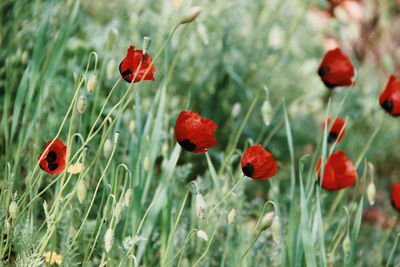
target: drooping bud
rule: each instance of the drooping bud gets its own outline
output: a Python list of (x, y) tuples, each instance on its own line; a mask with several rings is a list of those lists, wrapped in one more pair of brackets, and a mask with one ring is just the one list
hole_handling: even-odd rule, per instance
[(89, 79), (87, 83), (87, 90), (91, 95), (94, 92), (97, 86), (98, 81), (97, 74), (95, 73), (93, 73), (91, 77)]
[(260, 230), (263, 231), (267, 229), (271, 226), (273, 222), (275, 217), (275, 213), (272, 211), (270, 212), (268, 212), (261, 220), (260, 226)]
[(206, 208), (206, 204), (202, 195), (198, 193), (196, 196), (195, 207), (196, 205), (196, 215), (201, 219), (203, 219), (205, 215)]
[(271, 228), (272, 235), (274, 242), (278, 245), (279, 245), (281, 241), (281, 226), (280, 217), (278, 216), (274, 216), (273, 223), (272, 221)]
[(367, 187), (367, 199), (371, 207), (372, 206), (373, 206), (375, 202), (376, 191), (376, 187), (374, 183), (375, 182), (371, 182)]
[(116, 63), (114, 59), (111, 59), (108, 63), (106, 68), (106, 72), (107, 78), (108, 80), (112, 79), (114, 75), (116, 72)]
[(118, 223), (120, 221), (122, 210), (123, 206), (122, 208), (122, 204), (121, 202), (117, 202), (117, 203), (114, 210), (114, 215), (116, 223)]
[(239, 103), (235, 103), (232, 108), (231, 114), (233, 118), (235, 118), (240, 114), (241, 110), (241, 104)]
[(269, 101), (267, 100), (265, 100), (261, 108), (261, 113), (263, 121), (266, 126), (269, 126), (272, 119), (273, 110)]
[(350, 238), (348, 233), (347, 233), (344, 240), (343, 241), (342, 246), (343, 252), (346, 254), (344, 255), (348, 255), (350, 251), (350, 245), (351, 243)]
[(10, 216), (13, 220), (17, 219), (18, 215), (18, 205), (16, 201), (14, 200), (12, 200), (9, 206), (9, 212)]
[(234, 208), (232, 208), (230, 212), (228, 214), (228, 224), (231, 225), (235, 223), (236, 219), (236, 209)]
[(202, 230), (198, 230), (197, 233), (197, 237), (205, 241), (208, 241), (208, 237), (207, 233)]
[(87, 194), (87, 190), (86, 185), (83, 179), (81, 179), (78, 181), (77, 188), (77, 197), (78, 199), (81, 204), (85, 201)]
[(77, 109), (80, 114), (81, 114), (85, 111), (87, 104), (87, 98), (85, 94), (83, 94), (79, 96), (77, 104)]
[(108, 228), (105, 234), (104, 239), (104, 245), (106, 252), (109, 252), (111, 249), (113, 245), (114, 236), (114, 232), (112, 228)]
[(106, 139), (106, 140), (103, 147), (103, 154), (105, 158), (108, 158), (110, 156), (112, 149), (113, 145), (111, 140), (110, 139)]
[(132, 189), (129, 188), (126, 192), (124, 198), (124, 205), (127, 207), (129, 207), (132, 197), (133, 192)]
[(195, 20), (199, 15), (202, 9), (202, 7), (196, 6), (192, 6), (194, 7), (190, 7), (188, 11), (182, 18), (180, 22), (180, 24), (190, 23), (191, 22)]
[(130, 134), (134, 134), (136, 129), (136, 125), (135, 120), (131, 120), (129, 123), (129, 132)]
[(147, 36), (146, 35), (143, 39), (143, 55), (146, 55), (149, 47), (150, 47), (151, 42), (151, 38)]

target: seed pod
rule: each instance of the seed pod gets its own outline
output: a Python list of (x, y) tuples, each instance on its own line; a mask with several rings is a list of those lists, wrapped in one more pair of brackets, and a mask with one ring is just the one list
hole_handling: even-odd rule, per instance
[(231, 225), (235, 223), (236, 219), (236, 209), (234, 208), (232, 208), (228, 215), (228, 225), (229, 223)]
[(232, 108), (231, 114), (233, 118), (235, 118), (240, 114), (241, 110), (241, 104), (239, 103), (235, 103)]
[(273, 223), (272, 221), (271, 228), (272, 235), (274, 242), (278, 245), (279, 245), (281, 241), (281, 226), (280, 217), (278, 216), (274, 216)]
[(87, 83), (87, 90), (91, 95), (94, 92), (97, 86), (98, 81), (97, 74), (95, 73), (93, 73), (91, 77), (89, 79)]
[(197, 233), (197, 237), (205, 241), (208, 241), (208, 235), (202, 230), (198, 230)]
[(18, 205), (16, 201), (14, 200), (12, 200), (9, 206), (9, 212), (10, 216), (13, 220), (17, 219), (18, 215)]
[(124, 198), (124, 205), (127, 207), (129, 207), (132, 197), (133, 192), (132, 189), (129, 188), (126, 192)]
[(261, 108), (261, 113), (263, 121), (266, 126), (269, 126), (272, 119), (272, 116), (273, 110), (269, 101), (267, 100), (265, 100)]
[(85, 111), (87, 104), (87, 99), (85, 95), (86, 94), (82, 94), (81, 96), (80, 94), (77, 104), (77, 109), (80, 114), (81, 114)]
[(376, 191), (376, 187), (374, 183), (372, 182), (368, 185), (367, 190), (367, 198), (370, 205), (371, 206), (373, 206), (375, 202)]
[(87, 190), (86, 185), (83, 179), (81, 179), (78, 181), (77, 188), (77, 197), (78, 199), (81, 204), (85, 201), (87, 194)]
[(131, 120), (129, 123), (129, 132), (130, 134), (134, 134), (136, 129), (136, 125), (135, 120)]
[(206, 204), (202, 195), (198, 193), (196, 196), (195, 207), (196, 205), (196, 215), (201, 219), (203, 219), (205, 214), (206, 208)]
[(105, 234), (104, 239), (104, 244), (106, 252), (109, 252), (111, 249), (113, 245), (114, 233), (113, 229), (109, 228), (108, 228)]
[(105, 158), (108, 158), (110, 156), (112, 149), (113, 145), (111, 140), (109, 139), (107, 139), (104, 144), (103, 149), (103, 154)]
[(190, 7), (188, 11), (182, 18), (180, 22), (180, 24), (190, 23), (191, 22), (195, 20), (199, 15), (202, 9), (201, 7), (197, 6), (192, 6), (194, 7)]
[(346, 254), (344, 255), (348, 255), (350, 251), (350, 242), (351, 244), (350, 238), (348, 233), (347, 233), (345, 238), (342, 244), (342, 248), (344, 253)]
[(114, 59), (111, 59), (108, 63), (106, 68), (106, 72), (107, 78), (108, 80), (112, 79), (116, 69), (116, 63)]
[(263, 231), (267, 229), (271, 226), (273, 222), (275, 217), (275, 213), (272, 211), (270, 212), (269, 212), (261, 219), (260, 230)]

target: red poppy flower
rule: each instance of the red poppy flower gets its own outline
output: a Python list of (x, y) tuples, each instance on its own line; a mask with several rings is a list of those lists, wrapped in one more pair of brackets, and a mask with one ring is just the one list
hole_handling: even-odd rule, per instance
[[(45, 146), (43, 152), (39, 155), (38, 160), (40, 160), (39, 164), (42, 169), (46, 172), (52, 175), (60, 173), (65, 169), (66, 162), (65, 159), (67, 148), (63, 142), (59, 139), (56, 139), (50, 147), (49, 146), (52, 141), (48, 141)], [(49, 149), (46, 151), (47, 147)]]
[[(346, 123), (344, 119), (339, 117), (337, 117), (332, 124), (328, 132), (328, 143), (332, 143), (336, 142), (338, 143), (342, 140), (344, 136), (346, 131), (345, 124)], [(329, 117), (326, 122), (324, 122), (322, 126), (323, 130), (325, 130), (325, 127), (330, 125), (331, 121), (331, 118)]]
[(318, 69), (318, 74), (326, 86), (331, 89), (338, 86), (352, 86), (354, 83), (353, 78), (355, 74), (354, 68), (349, 59), (340, 49), (341, 48), (337, 48), (327, 52), (324, 57)]
[(382, 92), (379, 99), (380, 104), (383, 109), (393, 116), (400, 116), (400, 80), (399, 80), (393, 75), (391, 75), (387, 83), (385, 88)]
[(266, 179), (273, 177), (277, 173), (278, 167), (277, 163), (273, 156), (270, 152), (263, 148), (261, 144), (260, 144), (249, 147), (245, 152), (242, 158), (241, 165), (244, 175), (257, 180)]
[(182, 111), (179, 115), (176, 122), (175, 127), (175, 136), (177, 141), (183, 149), (191, 152), (198, 153), (204, 153), (210, 148), (216, 145), (217, 143), (215, 136), (213, 134), (218, 126), (211, 120), (203, 118), (197, 113), (190, 111)]
[[(324, 170), (324, 174), (322, 180), (322, 188), (329, 191), (334, 191), (346, 188), (354, 184), (356, 180), (357, 176), (356, 169), (351, 161), (347, 157), (343, 151), (340, 150), (336, 152), (331, 154), (326, 162)], [(316, 167), (316, 171), (318, 173), (318, 180), (320, 180), (320, 173), (319, 172), (321, 167), (322, 159), (320, 158), (318, 162)]]
[(393, 183), (392, 188), (391, 197), (392, 203), (394, 208), (400, 211), (400, 182), (398, 182), (394, 184)]
[[(125, 57), (120, 64), (119, 67), (120, 72), (124, 80), (131, 83), (134, 78), (134, 83), (142, 80), (154, 80), (154, 76), (156, 69), (151, 58), (147, 53), (144, 56), (142, 50), (135, 50), (135, 46), (130, 46)], [(148, 70), (149, 66), (151, 68)]]

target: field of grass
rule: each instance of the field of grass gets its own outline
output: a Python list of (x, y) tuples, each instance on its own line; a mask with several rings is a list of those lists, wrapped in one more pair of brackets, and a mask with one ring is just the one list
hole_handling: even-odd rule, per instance
[[(330, 2), (325, 0), (117, 0), (64, 0), (1, 0), (0, 6), (0, 266), (192, 266), (400, 266), (400, 212), (391, 207), (390, 184), (400, 181), (399, 118), (390, 116), (379, 105), (378, 98), (390, 74), (400, 75), (400, 5), (398, 1), (381, 0), (347, 1), (354, 5), (350, 8), (339, 6), (329, 14)], [(194, 110), (217, 124), (216, 136), (218, 144), (205, 153), (197, 154), (182, 150), (174, 137), (175, 120), (182, 110)], [(342, 149), (357, 168), (357, 184), (338, 191), (324, 191), (316, 181), (315, 165), (320, 156), (325, 162), (330, 153)], [(323, 56), (332, 43), (339, 44), (350, 58), (356, 70), (356, 86), (327, 90), (316, 72)], [(143, 49), (145, 36), (152, 38), (147, 50), (157, 69), (154, 81), (128, 83), (122, 79), (118, 67), (130, 45)], [(255, 180), (243, 176), (240, 162), (244, 151), (253, 144), (261, 144), (273, 154), (279, 169), (275, 176), (266, 180)], [(51, 175), (40, 169), (38, 158), (47, 141), (60, 138), (67, 146), (67, 166), (61, 174)], [(320, 127), (327, 117), (347, 117), (346, 134), (342, 142), (334, 145), (327, 144), (327, 132)], [(201, 13), (193, 22), (179, 24), (191, 6), (202, 6)], [(376, 187), (375, 204), (369, 204), (366, 188), (372, 181)], [(87, 91), (93, 84), (94, 74), (97, 80), (93, 93)], [(79, 169), (78, 162), (84, 167), (73, 173), (71, 166)], [(269, 223), (264, 218), (274, 212)]]

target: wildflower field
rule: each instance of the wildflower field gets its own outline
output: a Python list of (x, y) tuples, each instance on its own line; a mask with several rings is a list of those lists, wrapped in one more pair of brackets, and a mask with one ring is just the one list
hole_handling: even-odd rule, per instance
[(1, 0), (0, 6), (0, 266), (239, 266), (400, 266), (400, 27), (400, 0), (117, 0), (113, 1), (95, 0)]

